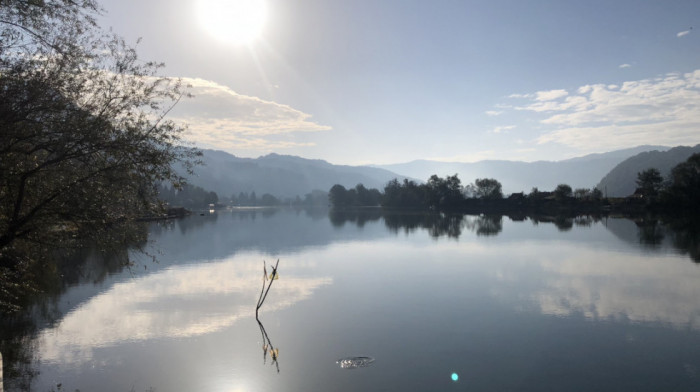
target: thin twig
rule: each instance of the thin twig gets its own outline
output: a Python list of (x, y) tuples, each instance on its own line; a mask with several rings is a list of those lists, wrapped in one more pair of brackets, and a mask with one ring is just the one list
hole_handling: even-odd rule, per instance
[[(277, 269), (279, 262), (279, 258), (276, 263), (275, 268), (274, 266), (270, 277), (270, 281), (267, 287), (267, 289), (264, 293), (264, 296), (261, 291), (261, 296), (256, 307), (256, 319), (258, 315), (258, 311), (263, 304), (272, 285), (277, 274)], [(265, 287), (265, 283), (263, 280), (263, 288)]]

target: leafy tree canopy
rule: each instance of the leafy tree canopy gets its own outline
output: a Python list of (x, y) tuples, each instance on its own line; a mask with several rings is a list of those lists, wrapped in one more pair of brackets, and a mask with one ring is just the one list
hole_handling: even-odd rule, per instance
[(199, 152), (182, 144), (183, 127), (165, 119), (167, 112), (187, 93), (179, 81), (159, 76), (161, 64), (139, 61), (136, 51), (117, 36), (106, 34), (97, 27), (95, 20), (100, 11), (96, 2), (89, 0), (5, 0), (0, 3), (0, 151), (0, 267), (14, 269), (20, 264), (18, 252), (29, 244), (56, 246), (82, 233), (98, 233), (115, 225), (158, 210), (157, 188), (163, 181), (179, 186), (183, 179), (171, 168), (174, 162), (183, 162), (189, 170), (195, 162)]
[(565, 198), (571, 197), (573, 192), (571, 186), (570, 186), (566, 184), (559, 184), (555, 189), (553, 192), (555, 197), (555, 199), (560, 200), (567, 199)]
[(490, 199), (503, 199), (502, 187), (501, 183), (495, 179), (484, 178), (482, 179), (475, 179), (475, 195), (477, 198)]
[(700, 208), (700, 153), (695, 153), (684, 162), (673, 168), (671, 172), (671, 182), (666, 192), (666, 197), (670, 204), (677, 208), (693, 209), (696, 213)]
[(663, 178), (658, 170), (654, 168), (650, 168), (638, 173), (636, 183), (638, 188), (644, 196), (652, 197), (657, 195), (662, 186)]

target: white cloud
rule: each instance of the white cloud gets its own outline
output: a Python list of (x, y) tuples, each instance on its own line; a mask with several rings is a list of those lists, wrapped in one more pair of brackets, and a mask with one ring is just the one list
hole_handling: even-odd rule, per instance
[(619, 68), (630, 68), (631, 66), (632, 65), (626, 63), (624, 64), (619, 65)]
[(678, 33), (677, 32), (677, 37), (682, 37), (687, 35), (690, 34), (691, 30), (690, 29), (688, 30), (682, 31)]
[(549, 101), (557, 99), (568, 95), (568, 91), (561, 89), (556, 89), (558, 90), (541, 91), (535, 92), (535, 100), (540, 101)]
[(532, 94), (512, 94), (507, 97), (508, 98), (531, 98), (532, 96)]
[(543, 100), (536, 98), (531, 100), (530, 104), (515, 108), (521, 111), (529, 111), (544, 114), (539, 123), (553, 128), (539, 137), (538, 143), (558, 143), (585, 151), (595, 151), (626, 147), (642, 144), (663, 144), (672, 145), (700, 143), (700, 70), (685, 74), (668, 74), (658, 78), (624, 82), (620, 85), (607, 85), (601, 84), (581, 86), (575, 93), (562, 100)]
[(314, 132), (330, 130), (329, 126), (321, 125), (311, 120), (311, 115), (286, 105), (240, 94), (229, 88), (212, 81), (192, 78), (184, 78), (183, 82), (190, 85), (194, 98), (182, 100), (171, 113), (170, 119), (187, 123), (189, 127), (186, 138), (198, 144), (224, 149), (268, 150), (313, 145), (313, 143), (302, 143), (293, 140), (293, 133)]
[(496, 134), (501, 133), (505, 131), (511, 130), (517, 127), (513, 125), (509, 125), (507, 126), (503, 126), (495, 127), (491, 132)]
[(497, 116), (503, 113), (503, 111), (499, 111), (490, 110), (485, 112), (488, 116)]

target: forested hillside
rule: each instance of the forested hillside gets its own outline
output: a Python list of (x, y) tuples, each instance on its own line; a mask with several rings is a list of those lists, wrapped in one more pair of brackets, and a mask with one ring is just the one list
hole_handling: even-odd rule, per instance
[(700, 152), (700, 144), (693, 147), (681, 146), (670, 149), (666, 151), (651, 151), (638, 154), (625, 160), (619, 164), (601, 179), (597, 186), (603, 193), (610, 197), (624, 197), (633, 194), (636, 188), (637, 173), (638, 173), (650, 168), (656, 168), (666, 180), (670, 172), (673, 167), (686, 160), (693, 154)]

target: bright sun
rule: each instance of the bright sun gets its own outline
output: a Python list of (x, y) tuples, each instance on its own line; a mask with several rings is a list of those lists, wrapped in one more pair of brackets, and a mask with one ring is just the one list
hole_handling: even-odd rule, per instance
[(249, 44), (259, 36), (265, 23), (267, 12), (265, 0), (199, 0), (198, 7), (198, 13), (200, 22), (213, 36), (222, 41), (237, 44)]

